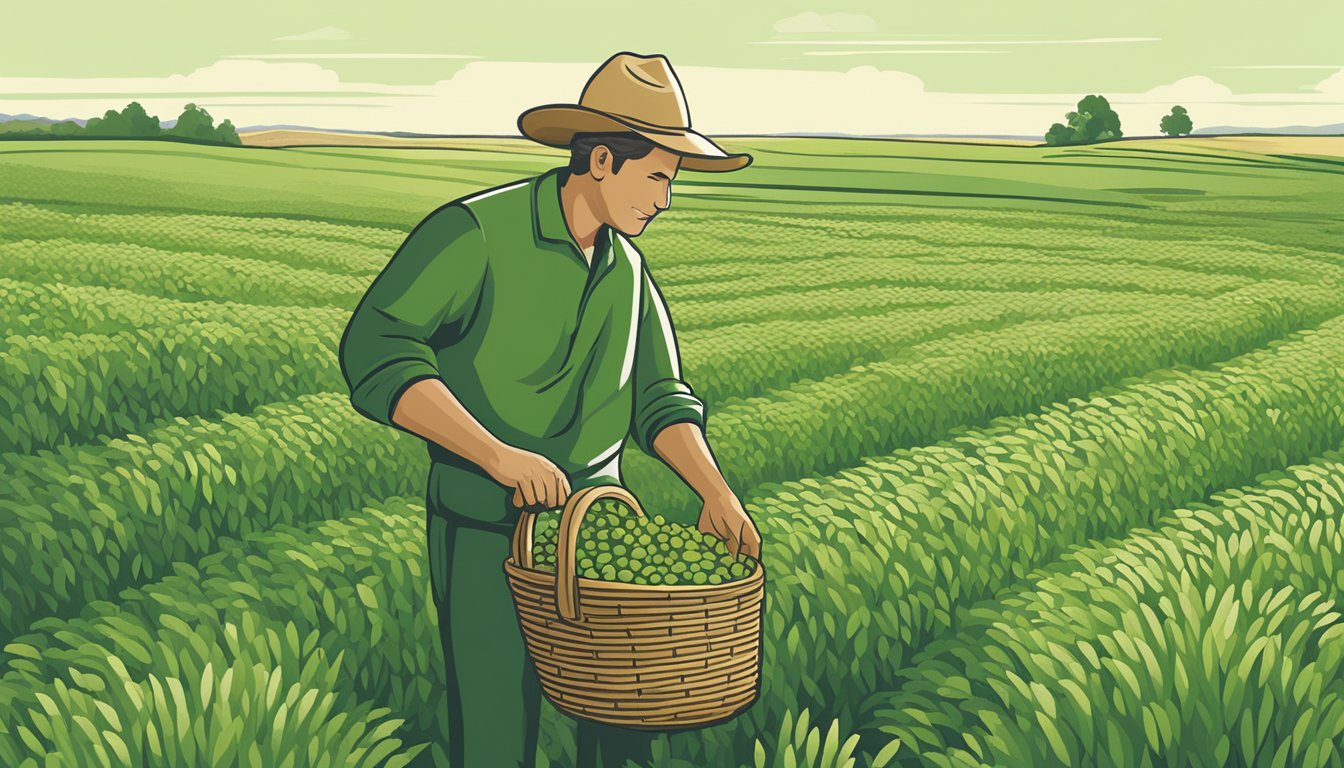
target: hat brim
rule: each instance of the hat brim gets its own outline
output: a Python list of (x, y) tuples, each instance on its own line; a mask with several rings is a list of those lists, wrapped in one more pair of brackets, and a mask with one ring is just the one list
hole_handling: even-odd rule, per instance
[(705, 136), (691, 130), (665, 130), (629, 122), (608, 114), (577, 105), (555, 104), (531, 108), (520, 115), (517, 125), (523, 136), (548, 146), (568, 148), (575, 133), (588, 132), (633, 131), (669, 151), (681, 156), (680, 168), (687, 171), (724, 172), (741, 169), (752, 162), (752, 155), (745, 153), (728, 153)]

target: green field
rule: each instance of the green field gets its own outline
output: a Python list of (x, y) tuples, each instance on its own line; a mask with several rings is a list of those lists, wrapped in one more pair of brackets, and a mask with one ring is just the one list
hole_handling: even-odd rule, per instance
[[(761, 138), (722, 142), (757, 159), (739, 173), (679, 175), (670, 209), (637, 241), (671, 309), (687, 381), (707, 401), (709, 441), (725, 475), (761, 530), (767, 582), (761, 699), (735, 721), (662, 740), (654, 766), (839, 768), (845, 765), (1344, 765), (1344, 159), (1326, 154), (1259, 153), (1186, 138), (1059, 148), (902, 141)], [(426, 569), (423, 442), (359, 416), (350, 405), (335, 355), (348, 314), (413, 226), (442, 203), (563, 164), (556, 150), (505, 140), (461, 140), (444, 149), (202, 147), (145, 141), (4, 142), (0, 158), (0, 765), (445, 765), (443, 663)], [(646, 510), (694, 523), (698, 501), (668, 468), (629, 445), (623, 475)], [(539, 766), (573, 765), (573, 723), (544, 704)]]

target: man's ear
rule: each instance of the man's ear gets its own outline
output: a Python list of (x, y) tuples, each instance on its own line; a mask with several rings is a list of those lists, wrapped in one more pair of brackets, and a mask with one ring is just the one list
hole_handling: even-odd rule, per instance
[(593, 150), (590, 156), (590, 172), (595, 180), (600, 180), (605, 177), (608, 170), (611, 157), (609, 149), (606, 146), (598, 145)]

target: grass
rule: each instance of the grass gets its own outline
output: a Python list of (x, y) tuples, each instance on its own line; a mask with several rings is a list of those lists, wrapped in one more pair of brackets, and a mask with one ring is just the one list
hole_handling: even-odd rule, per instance
[[(1030, 681), (1008, 715), (958, 697), (966, 684), (982, 697), (1027, 678), (990, 664), (949, 683), (945, 659), (1048, 645), (1051, 637), (1123, 632), (1162, 595), (1090, 587), (1073, 571), (1120, 556), (1115, 541), (1177, 504), (1252, 482), (1262, 470), (1305, 460), (1338, 436), (1326, 369), (1265, 375), (1261, 389), (1185, 398), (1205, 367), (1238, 381), (1237, 354), (1261, 358), (1328, 341), (1316, 327), (1343, 312), (1344, 166), (1331, 147), (1304, 141), (1135, 140), (1066, 148), (917, 141), (732, 137), (723, 147), (755, 154), (755, 164), (734, 174), (678, 174), (671, 209), (638, 241), (678, 323), (687, 380), (708, 392), (710, 443), (735, 489), (762, 520), (775, 623), (769, 648), (817, 663), (770, 669), (772, 698), (732, 722), (661, 742), (653, 766), (873, 764), (875, 757), (919, 764), (1029, 763), (1090, 754), (1070, 697), (1040, 696), (1068, 678), (1030, 655)], [(415, 497), (384, 519), (362, 504), (414, 491), (413, 439), (372, 424), (349, 425), (344, 391), (296, 394), (273, 382), (271, 399), (179, 399), (167, 379), (98, 390), (90, 376), (74, 407), (38, 395), (55, 368), (6, 394), (43, 417), (42, 443), (76, 446), (0, 456), (13, 481), (0, 497), (11, 546), (1, 548), (19, 585), (5, 604), (5, 635), (27, 637), (0, 652), (0, 692), (24, 704), (0, 724), (0, 745), (13, 765), (39, 765), (49, 749), (79, 760), (328, 759), (442, 764), (441, 682), (422, 679), (440, 665), (430, 621), (412, 616), (427, 579)], [(308, 347), (274, 336), (319, 331), (319, 350), (408, 231), (440, 204), (561, 165), (564, 155), (520, 140), (455, 140), (440, 148), (313, 147), (281, 149), (125, 141), (0, 142), (0, 298), (8, 331), (0, 350), (27, 367), (96, 365), (56, 343), (66, 329), (106, 340), (129, 327), (167, 337), (179, 316), (236, 329), (281, 372), (311, 370)], [(1217, 698), (1218, 675), (1202, 675), (1190, 696), (1137, 687), (1099, 739), (1136, 738), (1150, 760), (1196, 765), (1200, 750), (1339, 764), (1324, 740), (1337, 729), (1338, 701), (1316, 712), (1286, 707), (1294, 723), (1249, 715), (1211, 726), (1188, 703)], [(1265, 569), (1229, 581), (1212, 563), (1226, 546), (1191, 547), (1189, 568), (1153, 561), (1175, 596), (1184, 571), (1280, 616), (1285, 607), (1268, 597), (1296, 589), (1285, 627), (1311, 627), (1300, 611), (1334, 616), (1336, 591), (1309, 596), (1309, 578), (1337, 557), (1337, 509), (1302, 500), (1330, 535), (1290, 536), (1298, 571)], [(631, 489), (670, 517), (696, 514), (696, 500), (665, 465), (630, 448), (624, 467)], [(1092, 395), (1099, 435), (1145, 434), (1145, 441), (1082, 437), (1037, 440), (1028, 464), (1009, 463), (1021, 437), (1080, 407)], [(1099, 600), (1118, 619), (1098, 627), (1024, 621), (1067, 592), (1071, 611)], [(542, 748), (549, 766), (573, 761), (568, 722), (547, 710)], [(1313, 644), (1253, 624), (1259, 649), (1281, 640), (1299, 681)], [(998, 452), (972, 484), (956, 479), (976, 435), (992, 435)], [(1047, 533), (1010, 525), (995, 498), (1057, 523)], [(202, 388), (244, 362), (200, 354)], [(1248, 525), (1233, 538), (1273, 551), (1273, 529)], [(900, 587), (928, 558), (927, 595)], [(144, 370), (171, 371), (177, 352), (165, 344)], [(1225, 627), (1225, 605), (1184, 614)], [(111, 407), (115, 436), (88, 419)], [(770, 546), (793, 548), (771, 573)], [(920, 625), (889, 624), (896, 605)], [(116, 403), (153, 403), (153, 413), (133, 413)], [(890, 688), (906, 678), (919, 683), (903, 698)], [(879, 542), (886, 561), (857, 556)], [(1117, 765), (1141, 753), (1112, 748)], [(297, 706), (310, 717), (274, 721)], [(232, 751), (243, 733), (258, 749)], [(313, 425), (288, 429), (284, 414)]]

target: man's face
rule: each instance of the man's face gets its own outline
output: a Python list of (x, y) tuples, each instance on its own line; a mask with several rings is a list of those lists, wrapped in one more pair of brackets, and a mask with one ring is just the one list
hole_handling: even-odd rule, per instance
[(643, 158), (625, 160), (618, 173), (611, 173), (612, 159), (610, 152), (605, 146), (600, 145), (593, 150), (593, 172), (603, 174), (598, 186), (607, 216), (606, 223), (628, 236), (639, 236), (652, 218), (670, 206), (671, 184), (680, 166), (680, 156), (658, 146)]

